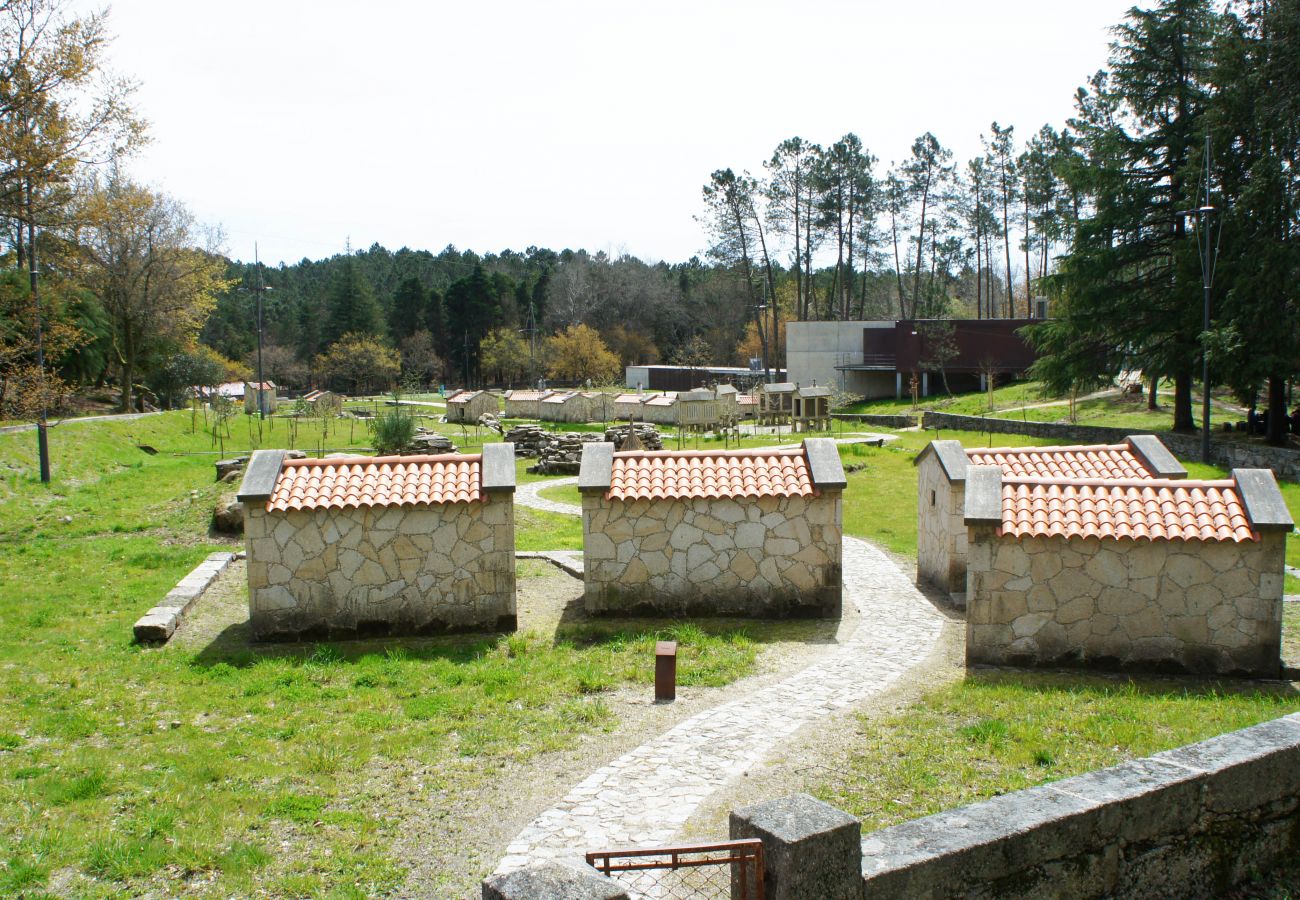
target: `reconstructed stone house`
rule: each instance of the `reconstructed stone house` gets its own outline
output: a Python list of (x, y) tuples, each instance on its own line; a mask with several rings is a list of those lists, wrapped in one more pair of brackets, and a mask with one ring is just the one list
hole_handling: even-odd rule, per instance
[(951, 595), (959, 607), (965, 600), (967, 563), (967, 528), (964, 522), (966, 472), (970, 465), (998, 465), (1007, 476), (1051, 478), (1174, 479), (1186, 477), (1186, 471), (1154, 435), (1134, 435), (1117, 445), (1019, 447), (1015, 448), (965, 448), (956, 440), (932, 441), (914, 460), (918, 470), (918, 578)]
[(526, 418), (541, 419), (540, 402), (552, 392), (548, 390), (515, 390), (505, 393), (505, 410), (504, 415), (508, 418)]
[(739, 390), (731, 384), (719, 384), (715, 391), (718, 402), (719, 415), (725, 422), (734, 422), (740, 418), (740, 414), (738, 406)]
[(260, 450), (253, 455), (238, 496), (244, 507), (251, 627), (256, 638), (270, 640), (375, 635), (424, 634), (461, 630), (514, 630), (516, 615), (513, 499), (515, 472), (513, 444), (487, 444), (481, 455), (366, 457), (290, 460), (282, 450)]
[(480, 417), (485, 414), (496, 415), (501, 411), (497, 396), (487, 391), (475, 391), (465, 390), (447, 398), (447, 422), (474, 424), (478, 422)]
[(718, 426), (720, 419), (719, 406), (716, 394), (712, 390), (705, 388), (698, 388), (678, 394), (677, 402), (677, 425), (689, 430), (707, 430)]
[(580, 392), (554, 392), (540, 402), (540, 419), (547, 421), (578, 423), (589, 422), (591, 401)]
[(793, 412), (793, 401), (796, 385), (789, 382), (763, 384), (758, 395), (760, 402), (758, 416), (760, 423), (765, 425), (788, 424)]
[(836, 447), (829, 439), (814, 439), (797, 448), (724, 451), (671, 451), (615, 453), (612, 443), (595, 443), (584, 446), (579, 483), (583, 504), (585, 606), (591, 613), (628, 613), (838, 617), (841, 611), (842, 493), (847, 483)]
[(586, 413), (588, 422), (607, 422), (612, 419), (614, 407), (613, 395), (602, 391), (585, 391), (581, 394), (587, 401)]
[(622, 393), (615, 397), (613, 403), (613, 412), (614, 418), (620, 421), (637, 420), (643, 420), (644, 416), (643, 406), (646, 400), (655, 395), (635, 393)]
[(245, 382), (243, 396), (245, 412), (249, 414), (256, 414), (260, 411), (267, 415), (273, 414), (277, 408), (277, 389), (275, 384), (269, 380), (265, 382)]
[(649, 398), (642, 406), (644, 421), (661, 425), (675, 425), (677, 421), (677, 394), (669, 392)]
[(1149, 669), (1275, 677), (1279, 676), (1285, 537), (1294, 524), (1269, 469), (1234, 469), (1231, 480), (1201, 481), (1141, 478), (1049, 478), (1005, 474), (1002, 466), (972, 465), (967, 469), (963, 519), (969, 528), (967, 611), (967, 664), (1086, 666), (1114, 669)]

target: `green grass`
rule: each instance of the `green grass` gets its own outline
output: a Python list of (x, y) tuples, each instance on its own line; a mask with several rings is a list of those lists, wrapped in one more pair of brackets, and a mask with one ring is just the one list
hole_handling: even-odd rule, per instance
[(1190, 684), (1172, 681), (1111, 679), (1073, 674), (983, 673), (931, 692), (906, 711), (883, 719), (861, 718), (861, 740), (849, 758), (841, 761), (835, 776), (823, 779), (812, 792), (818, 797), (863, 819), (863, 832), (1190, 743), (1300, 710), (1300, 695), (1286, 688), (1271, 689), (1250, 685)]
[(540, 492), (540, 496), (553, 502), (566, 503), (581, 507), (581, 495), (576, 484), (571, 484), (544, 488)]
[[(55, 872), (74, 873), (76, 896), (199, 893), (215, 896), (371, 896), (395, 890), (406, 876), (391, 849), (416, 809), (452, 814), (503, 766), (520, 764), (612, 726), (617, 714), (602, 694), (623, 684), (649, 685), (653, 679), (651, 645), (662, 631), (653, 622), (614, 634), (476, 636), (320, 646), (251, 646), (223, 635), (206, 645), (145, 649), (131, 643), (131, 623), (217, 545), (206, 537), (212, 503), (232, 486), (214, 483), (212, 462), (223, 453), (201, 429), (191, 435), (189, 414), (176, 413), (128, 422), (90, 423), (51, 429), (54, 484), (42, 486), (34, 475), (35, 435), (0, 435), (0, 696), (0, 896), (40, 893)], [(763, 635), (727, 622), (675, 630), (684, 684), (722, 685), (751, 671)], [(521, 512), (520, 546), (580, 546), (579, 519)], [(261, 426), (240, 416), (233, 423), (224, 454), (288, 442), (283, 420)], [(348, 443), (346, 427), (334, 439)]]

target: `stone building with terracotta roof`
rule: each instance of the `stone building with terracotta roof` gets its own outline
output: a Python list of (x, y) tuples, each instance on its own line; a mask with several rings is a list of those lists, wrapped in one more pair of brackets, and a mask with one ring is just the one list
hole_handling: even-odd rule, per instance
[(516, 624), (513, 497), (515, 478), (513, 444), (486, 444), (482, 454), (311, 459), (291, 460), (280, 450), (257, 451), (251, 459), (238, 496), (244, 507), (251, 629), (257, 639), (276, 640), (377, 635), (412, 635), (464, 630), (512, 630)]
[(583, 508), (585, 606), (590, 613), (839, 617), (841, 611), (842, 493), (847, 483), (835, 444), (827, 439), (813, 439), (798, 448), (615, 453), (611, 443), (585, 445), (579, 479)]
[(541, 419), (540, 405), (541, 401), (551, 394), (551, 390), (515, 390), (505, 393), (505, 418), (520, 418)]
[(277, 408), (277, 388), (273, 381), (255, 382), (244, 382), (243, 402), (246, 414), (255, 414), (259, 412), (259, 403), (261, 412), (267, 415), (273, 414)]
[(1134, 435), (1117, 445), (1017, 447), (1009, 448), (965, 448), (956, 440), (931, 441), (913, 461), (918, 470), (918, 536), (917, 579), (933, 585), (952, 597), (957, 606), (964, 605), (967, 579), (967, 528), (964, 522), (966, 472), (970, 465), (997, 465), (1008, 477), (1123, 478), (1186, 478), (1186, 470), (1154, 435)]
[(644, 421), (660, 425), (675, 425), (677, 421), (677, 406), (678, 398), (676, 393), (668, 392), (649, 398), (642, 406), (642, 413)]
[(478, 390), (463, 390), (449, 397), (446, 402), (447, 414), (447, 421), (452, 423), (473, 424), (477, 423), (482, 415), (487, 414), (496, 415), (501, 411), (497, 396), (491, 392)]
[(583, 393), (574, 391), (570, 392), (561, 391), (552, 393), (541, 401), (539, 418), (544, 421), (575, 423), (587, 423), (590, 419), (591, 401)]
[(1285, 538), (1294, 525), (1270, 470), (1236, 469), (1229, 480), (1204, 481), (1143, 477), (1093, 478), (1007, 474), (1001, 465), (970, 465), (966, 472), (964, 520), (969, 529), (966, 663), (1023, 666), (1079, 666), (1279, 677)]
[(656, 394), (636, 393), (629, 392), (616, 395), (613, 401), (613, 417), (619, 421), (640, 421), (644, 419), (644, 403)]

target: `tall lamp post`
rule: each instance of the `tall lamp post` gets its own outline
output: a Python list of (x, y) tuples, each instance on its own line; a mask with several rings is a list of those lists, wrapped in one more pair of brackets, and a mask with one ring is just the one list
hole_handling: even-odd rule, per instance
[[(1208, 349), (1205, 345), (1210, 331), (1210, 300), (1218, 249), (1217, 241), (1213, 241), (1213, 231), (1214, 217), (1221, 211), (1212, 206), (1210, 180), (1211, 154), (1210, 138), (1207, 133), (1205, 141), (1204, 195), (1201, 206), (1195, 209), (1182, 211), (1177, 214), (1190, 222), (1196, 231), (1197, 245), (1201, 268), (1203, 285), (1202, 378), (1203, 397), (1202, 412), (1201, 457), (1203, 463), (1210, 463), (1210, 429), (1211, 407), (1210, 384), (1208, 376)], [(1219, 236), (1223, 232), (1220, 219)]]

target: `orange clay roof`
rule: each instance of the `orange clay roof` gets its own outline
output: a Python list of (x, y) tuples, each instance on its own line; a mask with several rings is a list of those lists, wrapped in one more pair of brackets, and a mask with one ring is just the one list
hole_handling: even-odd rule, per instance
[(803, 448), (724, 451), (657, 451), (614, 453), (610, 488), (605, 497), (612, 500), (785, 496), (812, 496), (816, 494)]
[(737, 401), (739, 405), (758, 405), (758, 398), (747, 394), (740, 394)]
[(267, 511), (274, 511), (386, 506), (412, 506), (481, 501), (481, 455), (437, 455), (288, 460), (284, 461), (273, 492), (267, 503)]
[(544, 398), (542, 402), (547, 403), (562, 404), (567, 402), (580, 395), (569, 391), (568, 393), (554, 393)]
[(1240, 495), (1232, 480), (1200, 481), (1141, 479), (1112, 480), (1082, 479), (1043, 482), (1036, 479), (1009, 477), (1002, 482), (1002, 522), (998, 535), (1127, 538), (1138, 540), (1230, 541), (1239, 542), (1258, 540), (1258, 535), (1253, 532)]
[(627, 393), (617, 395), (615, 399), (615, 403), (626, 403), (639, 404), (643, 402), (647, 399), (646, 395)]
[(1154, 477), (1144, 462), (1127, 443), (1111, 445), (1056, 446), (1008, 448), (977, 448), (965, 450), (972, 465), (999, 465), (1005, 477), (1036, 477), (1042, 479), (1149, 479)]
[(546, 391), (528, 390), (516, 390), (508, 393), (507, 398), (513, 401), (534, 401), (542, 399), (550, 393)]
[(664, 394), (653, 397), (646, 401), (644, 405), (663, 406), (673, 406), (677, 401), (677, 395)]

